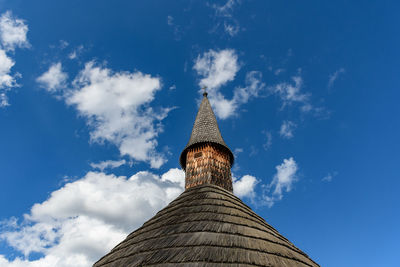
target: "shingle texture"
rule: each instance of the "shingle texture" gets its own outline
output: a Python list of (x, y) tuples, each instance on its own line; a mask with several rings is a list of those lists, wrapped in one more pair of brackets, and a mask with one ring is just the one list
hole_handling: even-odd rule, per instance
[(186, 169), (186, 159), (187, 149), (192, 146), (196, 144), (203, 143), (211, 143), (218, 144), (227, 149), (228, 152), (231, 158), (231, 165), (233, 164), (234, 158), (232, 153), (227, 145), (223, 139), (219, 129), (215, 115), (212, 109), (208, 99), (206, 93), (205, 93), (196, 117), (190, 138), (188, 143), (183, 151), (180, 156), (180, 163), (183, 169)]
[(294, 267), (299, 266), (320, 266), (280, 234), (247, 206), (230, 192), (214, 185), (202, 185), (187, 190), (142, 226), (131, 234), (108, 254), (95, 263), (94, 267), (139, 266), (161, 266), (168, 267), (177, 266), (200, 267), (222, 266), (231, 267), (266, 266)]

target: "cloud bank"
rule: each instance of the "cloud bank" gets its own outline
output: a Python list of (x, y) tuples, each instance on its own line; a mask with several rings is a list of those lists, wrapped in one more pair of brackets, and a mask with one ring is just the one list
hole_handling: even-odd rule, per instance
[[(14, 218), (2, 222), (0, 238), (21, 255), (11, 259), (0, 254), (0, 266), (11, 267), (45, 267), (49, 266), (68, 267), (83, 267), (90, 266), (103, 255), (120, 242), (131, 232), (177, 197), (184, 189), (184, 172), (179, 169), (171, 169), (160, 176), (144, 171), (139, 172), (128, 178), (124, 176), (118, 176), (101, 172), (89, 172), (82, 178), (66, 184), (52, 193), (46, 201), (34, 204), (29, 213), (25, 214), (22, 223)], [(234, 180), (233, 188), (236, 195), (242, 198), (246, 197), (270, 207), (283, 198), (283, 194), (290, 191), (295, 181), (298, 168), (293, 158), (285, 159), (282, 164), (275, 167), (277, 171), (270, 184), (261, 187), (265, 189), (258, 195), (256, 191), (256, 185), (260, 182), (256, 177), (249, 175)], [(41, 256), (35, 260), (29, 257), (34, 253)]]
[[(3, 230), (0, 236), (10, 246), (24, 255), (13, 259), (7, 259), (0, 254), (0, 266), (14, 267), (18, 266), (63, 267), (86, 267), (91, 265), (135, 229), (174, 199), (183, 191), (184, 177), (183, 171), (178, 169), (172, 169), (160, 176), (147, 172), (139, 172), (128, 178), (100, 172), (89, 172), (82, 179), (66, 184), (58, 190), (54, 191), (45, 202), (34, 204), (29, 214), (25, 214), (23, 222), (19, 223), (14, 219), (3, 223)], [(36, 260), (29, 260), (29, 256), (33, 253), (39, 253), (43, 256)]]

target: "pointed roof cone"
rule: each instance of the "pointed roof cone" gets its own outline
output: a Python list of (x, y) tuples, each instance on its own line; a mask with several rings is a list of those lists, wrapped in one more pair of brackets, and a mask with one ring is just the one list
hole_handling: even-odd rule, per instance
[(206, 143), (213, 143), (221, 146), (225, 148), (230, 156), (230, 162), (232, 167), (234, 160), (233, 154), (223, 139), (218, 126), (216, 118), (209, 101), (207, 97), (207, 93), (204, 91), (202, 101), (199, 108), (194, 124), (192, 131), (191, 136), (188, 143), (182, 152), (180, 156), (180, 162), (181, 166), (185, 171), (186, 167), (186, 155), (189, 148), (197, 144)]
[(207, 184), (188, 189), (152, 218), (131, 234), (107, 254), (94, 264), (94, 267), (114, 267), (118, 266), (131, 267), (141, 267), (145, 266), (164, 267), (247, 267), (255, 266), (264, 267), (320, 267), (309, 256), (294, 245), (229, 191), (218, 186)]

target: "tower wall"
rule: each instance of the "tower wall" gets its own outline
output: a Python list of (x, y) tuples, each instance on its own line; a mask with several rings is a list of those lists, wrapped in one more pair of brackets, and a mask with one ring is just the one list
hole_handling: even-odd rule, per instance
[(186, 170), (185, 187), (186, 189), (204, 184), (214, 184), (232, 192), (233, 191), (231, 173), (231, 166), (229, 154), (220, 146), (210, 143), (206, 143), (188, 149), (186, 157)]

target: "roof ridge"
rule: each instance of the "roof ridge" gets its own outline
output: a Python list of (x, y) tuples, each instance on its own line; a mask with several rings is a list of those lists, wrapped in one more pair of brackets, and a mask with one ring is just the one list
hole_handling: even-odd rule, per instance
[[(167, 206), (156, 214), (156, 215), (160, 215), (165, 213), (168, 211), (167, 210), (171, 209), (176, 206), (180, 206), (180, 205), (192, 200), (193, 201), (197, 199), (190, 199), (190, 196), (186, 196), (184, 197), (183, 197), (177, 201), (172, 203), (172, 202)], [(230, 198), (227, 196), (226, 196), (228, 199), (213, 197), (209, 197), (208, 195), (207, 199), (212, 199), (217, 200), (226, 201), (239, 206), (245, 210), (252, 214), (254, 213), (250, 208), (241, 201), (239, 201), (235, 199)], [(257, 217), (258, 220), (265, 222), (265, 220), (261, 218)], [(218, 193), (216, 192), (211, 192), (214, 193)]]
[[(244, 207), (249, 210), (253, 212), (249, 206), (245, 204), (242, 200), (231, 192), (219, 186), (214, 185), (210, 184), (204, 184), (198, 186), (187, 189), (183, 192), (174, 200), (167, 205), (167, 207), (174, 203), (178, 202), (182, 202), (185, 199), (197, 193), (198, 192), (191, 192), (197, 190), (198, 191), (202, 193), (206, 193), (210, 192), (220, 194), (225, 196), (238, 202)], [(206, 191), (201, 191), (199, 190), (203, 189), (207, 187), (209, 187), (214, 190)], [(256, 214), (260, 219), (264, 220), (264, 219)], [(163, 210), (159, 211), (160, 212)]]

